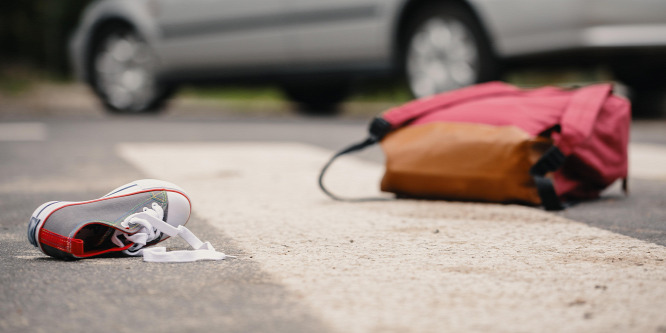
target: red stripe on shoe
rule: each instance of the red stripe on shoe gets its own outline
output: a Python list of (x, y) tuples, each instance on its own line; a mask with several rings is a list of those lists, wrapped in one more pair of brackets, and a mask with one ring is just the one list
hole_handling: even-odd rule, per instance
[(134, 244), (131, 243), (121, 247), (117, 247), (103, 250), (88, 252), (84, 252), (84, 241), (80, 239), (66, 237), (55, 233), (45, 229), (41, 229), (40, 232), (39, 239), (42, 244), (49, 246), (81, 258), (93, 256), (110, 252), (114, 252), (126, 250)]
[(43, 244), (74, 255), (77, 256), (83, 255), (84, 251), (84, 244), (83, 240), (79, 239), (71, 238), (63, 236), (42, 228), (40, 231), (39, 240)]

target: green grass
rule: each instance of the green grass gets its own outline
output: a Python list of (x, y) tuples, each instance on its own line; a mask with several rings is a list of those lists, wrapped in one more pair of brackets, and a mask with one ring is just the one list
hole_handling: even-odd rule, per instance
[(20, 79), (0, 76), (0, 94), (7, 95), (16, 96), (27, 93), (31, 89), (33, 85), (33, 81), (28, 79)]
[[(239, 86), (227, 85), (225, 86), (205, 86), (201, 87), (185, 86), (179, 92), (179, 96), (242, 108), (261, 108), (280, 109), (289, 108), (289, 102), (285, 99), (278, 85)], [(531, 69), (509, 72), (504, 78), (507, 82), (525, 87), (536, 87), (546, 85), (557, 85), (566, 86), (591, 83), (601, 81), (608, 81), (612, 78), (608, 72), (598, 68), (576, 69)], [(404, 82), (374, 80), (356, 83), (352, 88), (352, 94), (346, 101), (346, 105), (356, 105), (362, 108), (374, 103), (381, 107), (388, 105), (398, 105), (412, 100), (412, 96)], [(57, 76), (33, 69), (28, 66), (8, 64), (0, 67), (0, 95), (9, 96), (27, 96), (35, 86), (42, 84), (72, 84), (72, 79)]]
[[(580, 69), (572, 68), (559, 68), (557, 69), (528, 69), (509, 72), (505, 75), (504, 80), (512, 84), (524, 87), (537, 87), (547, 85), (556, 85), (563, 86), (580, 85), (603, 81), (609, 81), (613, 78), (605, 70), (597, 68)], [(213, 100), (221, 100), (240, 103), (279, 102), (286, 102), (278, 86), (266, 86), (222, 86), (200, 87), (187, 87), (181, 91), (183, 96)], [(407, 102), (413, 99), (405, 83), (401, 82), (392, 82), (371, 81), (355, 84), (352, 89), (352, 94), (346, 101), (352, 103), (356, 102), (367, 103), (391, 103), (398, 104)]]
[(225, 86), (219, 87), (185, 87), (181, 92), (182, 96), (209, 99), (217, 99), (233, 101), (247, 101), (252, 100), (275, 101), (281, 101), (283, 98), (278, 88), (269, 86), (247, 87)]
[(5, 65), (0, 68), (0, 94), (12, 96), (16, 96), (28, 93), (34, 86), (36, 82), (40, 80), (41, 74), (36, 71), (24, 66), (16, 65)]
[(48, 72), (38, 70), (26, 65), (16, 64), (3, 64), (0, 68), (0, 94), (7, 96), (21, 96), (29, 94), (36, 85), (43, 84), (68, 84), (72, 82), (71, 78), (55, 75)]
[(356, 89), (350, 98), (350, 101), (355, 102), (371, 102), (394, 103), (404, 103), (413, 99), (406, 84), (402, 82), (389, 82), (385, 83), (371, 82), (361, 86)]
[(538, 69), (529, 69), (514, 71), (509, 73), (505, 76), (505, 80), (512, 84), (524, 87), (538, 87), (548, 85), (564, 86), (583, 85), (603, 81), (612, 81), (612, 76), (605, 68), (598, 67), (584, 69), (576, 68)]
[[(266, 102), (284, 102), (285, 98), (278, 86), (252, 86), (248, 87), (238, 86), (220, 86), (198, 87), (187, 86), (181, 90), (181, 96), (214, 100), (223, 100), (233, 102), (257, 102), (261, 101)], [(353, 86), (352, 95), (346, 100), (349, 102), (373, 102), (402, 103), (411, 100), (411, 96), (407, 88), (404, 84), (384, 84), (371, 83)]]

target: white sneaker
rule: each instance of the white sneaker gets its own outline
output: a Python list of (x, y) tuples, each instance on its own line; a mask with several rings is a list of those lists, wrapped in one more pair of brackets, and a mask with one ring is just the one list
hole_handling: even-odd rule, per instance
[[(189, 198), (181, 188), (169, 182), (151, 179), (135, 181), (117, 188), (101, 198), (81, 202), (53, 201), (43, 204), (34, 211), (28, 226), (28, 238), (31, 244), (39, 248), (43, 253), (59, 259), (70, 259), (94, 257), (111, 252), (122, 252), (128, 255), (143, 255), (145, 261), (161, 261), (176, 262), (209, 259), (217, 260), (224, 259), (225, 255), (214, 250), (209, 242), (203, 243), (184, 226), (190, 217), (191, 207)], [(181, 235), (196, 251), (176, 251), (168, 252), (163, 248), (143, 249), (176, 235)]]

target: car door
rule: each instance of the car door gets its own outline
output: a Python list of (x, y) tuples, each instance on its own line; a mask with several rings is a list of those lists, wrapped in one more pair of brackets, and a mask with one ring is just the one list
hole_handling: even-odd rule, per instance
[(664, 44), (666, 33), (666, 1), (660, 0), (561, 0), (557, 1), (541, 0), (471, 0), (483, 21), (489, 29), (497, 51), (502, 57), (587, 47), (626, 47), (646, 45)]
[(157, 47), (166, 70), (214, 75), (229, 74), (251, 70), (260, 72), (270, 67), (282, 65), (287, 62), (287, 58), (282, 20), (286, 8), (282, 0), (154, 0), (161, 34), (161, 42)]
[(367, 63), (381, 59), (388, 59), (386, 40), (383, 35), (387, 29), (388, 20), (384, 19), (385, 7), (395, 1), (379, 0), (285, 0), (289, 11), (284, 18), (289, 23), (285, 32), (293, 58), (299, 66), (328, 65), (359, 63)]
[(581, 0), (560, 0), (556, 1), (544, 0), (471, 0), (471, 4), (480, 18), (483, 25), (487, 30), (494, 45), (495, 51), (503, 57), (569, 48), (577, 43), (581, 21), (581, 10), (580, 6)]
[(666, 1), (660, 0), (581, 0), (584, 16), (582, 21), (585, 29), (583, 37), (586, 44), (590, 46), (613, 46), (617, 47), (652, 46), (666, 45)]

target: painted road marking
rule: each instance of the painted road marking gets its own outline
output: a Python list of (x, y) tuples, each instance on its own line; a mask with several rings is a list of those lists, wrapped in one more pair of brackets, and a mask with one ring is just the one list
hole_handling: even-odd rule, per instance
[(17, 122), (13, 123), (0, 123), (0, 141), (44, 141), (47, 137), (47, 128), (43, 123), (33, 122)]
[(666, 181), (666, 146), (650, 144), (630, 144), (629, 151), (630, 160), (629, 161), (630, 166), (629, 167), (630, 178), (634, 178), (660, 180)]
[[(393, 331), (408, 332), (517, 332), (653, 332), (666, 329), (666, 248), (566, 219), (529, 207), (411, 200), (362, 203), (337, 203), (324, 196), (316, 186), (319, 169), (331, 155), (330, 151), (300, 144), (274, 143), (211, 143), (163, 144), (121, 144), (117, 152), (151, 177), (166, 179), (182, 186), (191, 196), (194, 212), (227, 234), (253, 257), (263, 268), (298, 296), (335, 329), (341, 332)], [(371, 195), (375, 193), (383, 167), (351, 158), (339, 160), (326, 180), (332, 190), (341, 195)]]

